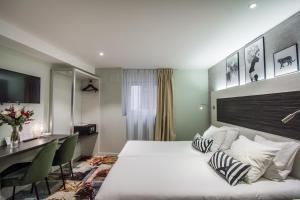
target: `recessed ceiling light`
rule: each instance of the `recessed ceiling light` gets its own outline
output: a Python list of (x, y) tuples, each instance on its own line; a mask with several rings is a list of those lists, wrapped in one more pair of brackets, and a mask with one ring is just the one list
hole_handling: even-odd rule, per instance
[(255, 9), (257, 6), (257, 4), (255, 3), (251, 3), (249, 6), (250, 9)]
[(99, 53), (100, 56), (104, 56), (104, 53), (102, 52)]

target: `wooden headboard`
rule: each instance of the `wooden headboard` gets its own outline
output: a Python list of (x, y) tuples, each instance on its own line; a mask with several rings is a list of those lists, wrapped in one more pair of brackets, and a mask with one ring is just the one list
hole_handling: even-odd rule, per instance
[(237, 97), (225, 98), (217, 98), (217, 121), (227, 123), (252, 129), (286, 137), (294, 139), (300, 140), (300, 115), (296, 116), (295, 118), (285, 125), (281, 121), (285, 116), (299, 109), (300, 109), (300, 91), (293, 92), (289, 92), (258, 95)]

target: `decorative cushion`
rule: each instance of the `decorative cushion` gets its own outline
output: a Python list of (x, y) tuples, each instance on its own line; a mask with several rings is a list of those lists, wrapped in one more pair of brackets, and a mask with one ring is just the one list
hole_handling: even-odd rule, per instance
[(230, 150), (228, 151), (229, 155), (242, 162), (251, 165), (251, 168), (247, 174), (245, 178), (246, 183), (252, 183), (258, 180), (265, 172), (271, 163), (279, 149), (277, 148), (273, 148), (250, 140), (243, 136), (240, 136), (238, 140), (234, 141), (232, 145)]
[(274, 159), (272, 160), (270, 165), (263, 176), (266, 178), (273, 180), (280, 181), (285, 180), (292, 170), (293, 165), (296, 154), (300, 147), (300, 144), (298, 144), (294, 142), (276, 142), (269, 140), (268, 140), (263, 137), (256, 135), (254, 140), (259, 143), (262, 144), (272, 147), (281, 149), (277, 152), (277, 153)]
[(234, 186), (240, 181), (244, 179), (244, 178), (248, 172), (250, 170), (251, 166), (243, 163), (226, 154), (226, 153), (222, 151), (218, 151), (213, 154), (209, 161), (209, 165), (219, 174), (231, 185)]
[(193, 141), (192, 146), (196, 149), (204, 153), (206, 153), (210, 151), (210, 148), (213, 143), (213, 140), (211, 139), (206, 139), (202, 137), (198, 138), (197, 138)]
[(222, 130), (219, 128), (212, 126), (211, 126), (204, 132), (203, 137), (203, 138), (210, 139), (214, 140), (213, 141), (213, 143), (210, 149), (213, 152), (215, 152), (219, 150), (225, 139), (226, 135), (226, 130)]

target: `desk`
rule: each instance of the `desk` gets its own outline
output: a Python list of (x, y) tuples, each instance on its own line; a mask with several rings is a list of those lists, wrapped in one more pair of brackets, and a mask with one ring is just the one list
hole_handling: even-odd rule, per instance
[(0, 159), (5, 158), (9, 156), (15, 155), (21, 153), (35, 149), (47, 144), (53, 140), (55, 139), (62, 140), (63, 140), (70, 135), (51, 135), (47, 136), (43, 136), (39, 138), (34, 139), (22, 142), (19, 145), (19, 147), (12, 149), (11, 150), (10, 146), (1, 146), (0, 149)]

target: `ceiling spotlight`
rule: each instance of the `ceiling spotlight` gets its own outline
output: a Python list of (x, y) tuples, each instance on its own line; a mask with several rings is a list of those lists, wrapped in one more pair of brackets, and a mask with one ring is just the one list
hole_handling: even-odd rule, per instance
[(249, 6), (250, 9), (255, 9), (257, 6), (257, 4), (255, 3), (251, 3)]
[(102, 52), (99, 53), (100, 56), (104, 56), (104, 53)]

